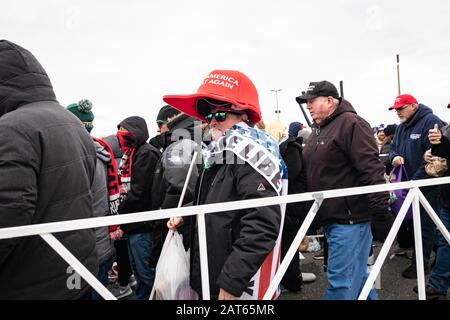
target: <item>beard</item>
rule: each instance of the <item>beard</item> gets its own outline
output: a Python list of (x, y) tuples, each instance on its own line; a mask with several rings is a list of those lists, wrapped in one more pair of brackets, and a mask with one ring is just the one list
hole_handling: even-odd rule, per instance
[(214, 127), (210, 129), (211, 137), (213, 141), (217, 141), (223, 134), (223, 132), (217, 128)]
[(407, 120), (407, 118), (403, 117), (399, 117), (399, 122), (402, 123), (406, 122)]

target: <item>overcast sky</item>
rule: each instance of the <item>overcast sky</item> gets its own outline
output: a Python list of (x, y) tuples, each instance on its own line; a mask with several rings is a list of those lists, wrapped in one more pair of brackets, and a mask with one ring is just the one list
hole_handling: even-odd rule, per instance
[(294, 98), (307, 88), (309, 81), (329, 80), (338, 87), (340, 79), (344, 81), (344, 95), (371, 125), (398, 122), (395, 114), (387, 110), (397, 95), (396, 53), (400, 54), (401, 92), (412, 94), (421, 102), (433, 108), (434, 112), (446, 120), (450, 120), (450, 110), (445, 109), (450, 100), (450, 0), (418, 1), (371, 1), (229, 0), (223, 1), (205, 0), (93, 1), (43, 0), (37, 1), (3, 0), (0, 15), (0, 37), (16, 43), (31, 51), (39, 60), (49, 75), (60, 103), (65, 106), (86, 97), (93, 102), (95, 118), (93, 134), (99, 136), (116, 132), (117, 123), (127, 116), (138, 115), (146, 119), (152, 136), (156, 128), (155, 119), (159, 108), (163, 106), (162, 95), (194, 93), (205, 76), (214, 69), (232, 69), (242, 71), (252, 79), (258, 89), (261, 108), (266, 121), (276, 118), (275, 94), (270, 89), (282, 89), (278, 95), (281, 119), (287, 125), (293, 120), (305, 121)]

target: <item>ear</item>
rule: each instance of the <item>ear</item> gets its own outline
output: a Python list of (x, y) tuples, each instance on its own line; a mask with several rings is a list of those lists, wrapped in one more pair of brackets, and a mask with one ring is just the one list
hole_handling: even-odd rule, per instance
[(246, 112), (245, 114), (241, 115), (241, 120), (245, 122), (246, 121), (248, 121), (248, 116)]

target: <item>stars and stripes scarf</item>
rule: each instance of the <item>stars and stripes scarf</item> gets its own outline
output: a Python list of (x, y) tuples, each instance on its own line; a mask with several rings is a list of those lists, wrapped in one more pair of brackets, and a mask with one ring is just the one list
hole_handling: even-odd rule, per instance
[[(226, 151), (230, 151), (242, 161), (244, 161), (250, 165), (269, 182), (272, 187), (276, 190), (278, 195), (286, 195), (288, 190), (288, 175), (287, 168), (280, 154), (277, 142), (267, 133), (256, 128), (251, 128), (247, 124), (240, 122), (225, 132), (222, 137), (208, 145), (210, 146), (203, 145), (203, 155), (205, 167), (210, 167), (216, 164), (221, 164), (225, 163), (223, 158)], [(281, 239), (285, 215), (286, 203), (280, 205), (281, 213), (281, 217), (280, 230), (274, 247), (264, 260), (261, 266), (249, 282), (249, 287), (245, 289), (240, 299), (262, 299), (270, 284), (280, 264), (281, 252)], [(281, 294), (279, 288), (272, 298), (275, 299)]]

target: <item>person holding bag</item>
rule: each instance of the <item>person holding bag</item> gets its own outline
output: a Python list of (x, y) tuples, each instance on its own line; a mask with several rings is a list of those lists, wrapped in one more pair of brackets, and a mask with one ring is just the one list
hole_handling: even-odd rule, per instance
[[(423, 160), (423, 154), (432, 146), (428, 140), (428, 130), (432, 128), (436, 123), (440, 127), (446, 125), (440, 118), (433, 114), (432, 109), (418, 102), (415, 97), (409, 94), (403, 94), (396, 97), (394, 104), (388, 110), (395, 110), (401, 123), (396, 129), (394, 139), (392, 143), (389, 158), (393, 166), (396, 167), (403, 165), (410, 180), (424, 179), (429, 178), (425, 170), (425, 163)], [(423, 207), (421, 205), (421, 222), (425, 272), (427, 274), (429, 271), (428, 265), (431, 252), (436, 240), (436, 228)], [(400, 230), (397, 239), (401, 248), (413, 246), (413, 227), (411, 222), (405, 221)], [(439, 205), (438, 190), (436, 186), (422, 187), (421, 191), (435, 211), (439, 213)], [(417, 277), (415, 262), (415, 253), (414, 253), (411, 265), (401, 273), (403, 277), (413, 279)]]

